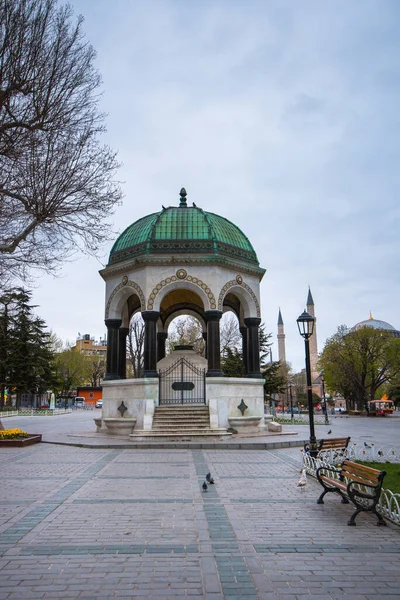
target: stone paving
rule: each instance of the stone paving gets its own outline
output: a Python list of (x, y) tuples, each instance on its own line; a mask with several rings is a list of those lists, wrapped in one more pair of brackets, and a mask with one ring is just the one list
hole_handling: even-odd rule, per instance
[[(232, 450), (170, 449), (159, 450), (93, 449), (41, 444), (30, 448), (0, 449), (0, 600), (121, 598), (233, 600), (301, 599), (364, 600), (388, 597), (400, 599), (400, 531), (393, 526), (377, 528), (373, 515), (361, 513), (354, 528), (345, 525), (353, 509), (335, 497), (328, 497), (323, 505), (316, 504), (321, 487), (310, 477), (305, 488), (296, 487), (300, 474), (300, 453), (298, 448), (267, 450)], [(216, 484), (203, 493), (202, 485), (208, 470), (212, 473)]]

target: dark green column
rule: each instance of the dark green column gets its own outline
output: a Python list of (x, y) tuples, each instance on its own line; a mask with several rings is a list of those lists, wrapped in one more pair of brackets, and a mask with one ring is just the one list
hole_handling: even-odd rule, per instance
[(118, 357), (118, 373), (121, 379), (126, 379), (126, 345), (127, 336), (129, 332), (129, 328), (125, 328), (119, 327), (119, 334)]
[(119, 335), (119, 328), (122, 322), (121, 319), (106, 319), (105, 324), (107, 328), (107, 344), (106, 367), (106, 374), (103, 380), (109, 380), (120, 379), (118, 368), (118, 357)]
[(207, 350), (207, 332), (203, 332), (202, 335), (204, 342), (204, 355), (207, 360), (208, 355)]
[(246, 375), (248, 370), (248, 329), (245, 325), (244, 327), (240, 327), (239, 330), (242, 336), (242, 353), (243, 371), (244, 375)]
[(213, 311), (204, 311), (204, 317), (207, 324), (207, 350), (208, 370), (205, 376), (212, 377), (219, 377), (224, 376), (220, 366), (220, 320), (223, 312), (215, 310)]
[(168, 337), (168, 333), (164, 332), (158, 332), (157, 335), (157, 362), (165, 357), (166, 353), (166, 341)]
[(156, 369), (157, 365), (157, 322), (161, 313), (155, 311), (145, 311), (141, 313), (145, 324), (144, 349), (144, 376), (149, 378), (158, 377), (158, 373)]
[(251, 317), (244, 320), (244, 322), (248, 330), (248, 354), (247, 377), (252, 378), (262, 378), (262, 375), (260, 371), (260, 359), (259, 336), (259, 326), (261, 322), (260, 318)]

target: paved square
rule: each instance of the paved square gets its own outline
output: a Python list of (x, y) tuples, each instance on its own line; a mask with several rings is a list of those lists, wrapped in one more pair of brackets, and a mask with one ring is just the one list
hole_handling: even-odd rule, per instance
[[(310, 476), (304, 490), (296, 486), (300, 473), (300, 453), (298, 448), (277, 450), (198, 450), (92, 449), (42, 444), (34, 447), (21, 449), (0, 449), (0, 600), (16, 600), (70, 598), (228, 599), (352, 599), (400, 598), (400, 536), (397, 527), (377, 528), (372, 514), (360, 514), (355, 529), (346, 525), (353, 506), (342, 505), (338, 497), (327, 497), (324, 505), (315, 504), (321, 488)], [(201, 486), (209, 470), (216, 482), (204, 493)]]

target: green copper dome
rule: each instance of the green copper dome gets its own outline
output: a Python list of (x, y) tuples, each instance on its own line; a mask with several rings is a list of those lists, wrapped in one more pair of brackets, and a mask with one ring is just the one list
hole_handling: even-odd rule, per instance
[(155, 255), (196, 254), (235, 258), (257, 267), (259, 263), (255, 252), (249, 240), (238, 227), (223, 217), (203, 210), (194, 205), (189, 208), (186, 203), (186, 191), (182, 188), (180, 193), (181, 199), (179, 207), (172, 207), (164, 208), (159, 212), (148, 215), (140, 219), (128, 227), (119, 237), (114, 244), (109, 257), (109, 266), (138, 256)]

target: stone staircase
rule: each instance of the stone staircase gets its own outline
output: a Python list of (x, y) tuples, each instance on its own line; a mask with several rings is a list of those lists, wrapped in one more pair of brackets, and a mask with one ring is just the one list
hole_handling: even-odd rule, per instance
[(171, 439), (186, 440), (194, 438), (229, 436), (231, 435), (225, 428), (210, 429), (210, 422), (209, 407), (204, 405), (174, 405), (172, 406), (159, 406), (155, 408), (155, 412), (153, 417), (152, 430), (136, 430), (129, 436), (132, 438)]

